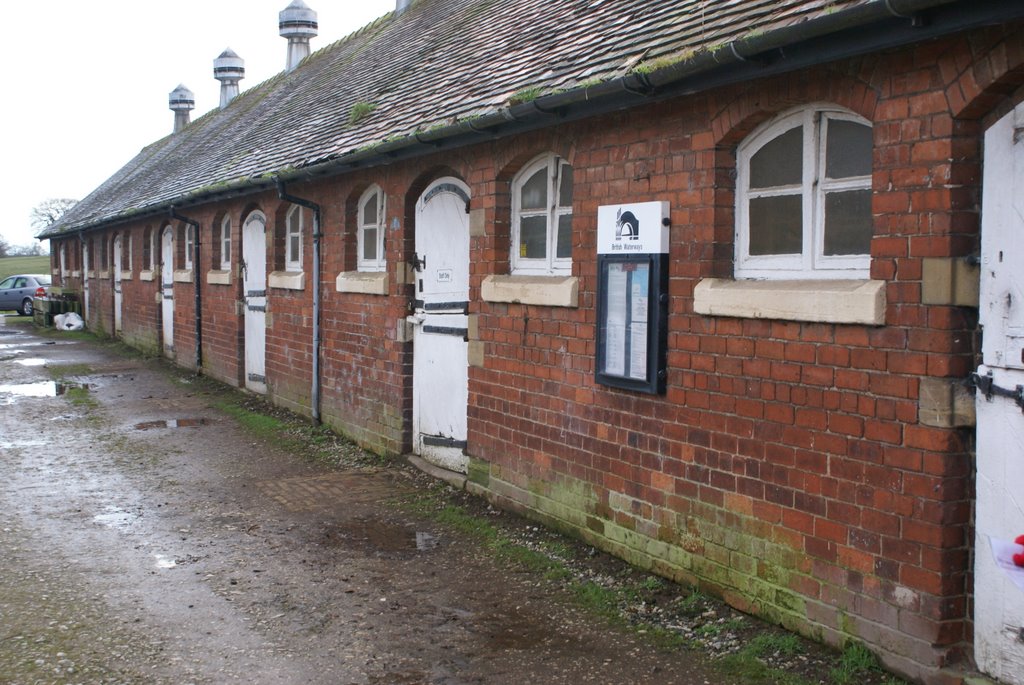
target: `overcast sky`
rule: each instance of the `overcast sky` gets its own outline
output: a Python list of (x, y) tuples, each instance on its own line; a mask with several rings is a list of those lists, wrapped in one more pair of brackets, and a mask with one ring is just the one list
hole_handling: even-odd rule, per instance
[[(171, 133), (174, 115), (168, 108), (168, 94), (182, 83), (195, 93), (194, 120), (218, 106), (220, 83), (213, 78), (213, 60), (229, 47), (245, 60), (246, 77), (239, 86), (244, 92), (284, 69), (287, 41), (278, 33), (278, 15), (292, 0), (37, 0), (3, 4), (4, 31), (0, 52), (6, 101), (2, 107), (2, 160), (0, 164), (0, 202), (4, 215), (0, 235), (14, 246), (34, 243), (29, 212), (50, 197), (81, 199), (134, 157), (144, 146)], [(304, 0), (318, 15), (319, 35), (310, 42), (315, 52), (394, 9), (395, 0)]]

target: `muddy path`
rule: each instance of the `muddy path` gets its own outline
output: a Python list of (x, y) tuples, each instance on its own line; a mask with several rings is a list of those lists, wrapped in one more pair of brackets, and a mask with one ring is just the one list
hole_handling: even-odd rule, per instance
[(363, 461), (331, 466), (305, 458), (271, 435), (245, 428), (219, 405), (218, 392), (153, 360), (119, 354), (110, 346), (74, 338), (37, 336), (28, 325), (0, 322), (0, 682), (11, 683), (561, 683), (723, 683), (695, 654), (663, 649), (635, 631), (612, 624), (583, 609), (564, 592), (483, 549), (480, 540), (401, 504), (433, 483), (410, 468)]

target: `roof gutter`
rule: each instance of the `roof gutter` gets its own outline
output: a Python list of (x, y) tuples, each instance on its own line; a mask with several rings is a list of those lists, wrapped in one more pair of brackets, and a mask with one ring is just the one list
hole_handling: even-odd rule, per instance
[[(190, 194), (179, 199), (176, 204), (189, 206), (251, 193), (274, 186), (279, 181), (293, 181), (342, 173), (352, 169), (396, 162), (444, 150), (685, 95), (904, 45), (988, 25), (1024, 18), (1024, 3), (1019, 0), (993, 0), (970, 2), (963, 0), (873, 0), (868, 3), (761, 34), (749, 36), (672, 60), (645, 73), (635, 70), (596, 85), (543, 96), (528, 102), (504, 107), (481, 116), (326, 158), (254, 180), (242, 179), (227, 188)], [(85, 231), (164, 212), (170, 201), (127, 216), (114, 217), (75, 227), (70, 231)], [(45, 235), (39, 237), (57, 237), (63, 234)]]
[[(319, 176), (420, 156), (444, 148), (451, 148), (628, 108), (758, 78), (762, 78), (828, 62), (903, 45), (995, 23), (1024, 18), (1024, 4), (1018, 0), (995, 0), (981, 3), (958, 0), (874, 0), (869, 3), (807, 21), (738, 40), (678, 58), (648, 72), (633, 71), (596, 85), (544, 96), (437, 129), (430, 130), (320, 161), (280, 176), (292, 178)], [(867, 35), (862, 29), (873, 24), (883, 24)]]

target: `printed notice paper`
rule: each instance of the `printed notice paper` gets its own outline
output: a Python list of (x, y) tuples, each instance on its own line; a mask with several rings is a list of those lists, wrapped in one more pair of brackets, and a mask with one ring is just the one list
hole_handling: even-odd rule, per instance
[(1005, 572), (1010, 579), (1020, 590), (1024, 591), (1024, 568), (1016, 566), (1012, 559), (1012, 555), (1022, 552), (1022, 547), (1012, 541), (995, 538), (990, 536), (989, 540), (995, 561), (997, 566)]

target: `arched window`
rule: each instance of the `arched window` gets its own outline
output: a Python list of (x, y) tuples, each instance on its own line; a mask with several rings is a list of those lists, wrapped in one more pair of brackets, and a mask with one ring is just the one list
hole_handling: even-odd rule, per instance
[(572, 265), (572, 227), (573, 173), (572, 166), (551, 153), (537, 158), (524, 167), (512, 181), (512, 230), (511, 261), (513, 273), (530, 274), (570, 274)]
[(154, 232), (151, 227), (146, 227), (143, 232), (142, 253), (142, 269), (149, 271), (154, 270), (154, 257), (155, 253), (154, 244)]
[(190, 270), (193, 268), (193, 261), (195, 241), (195, 226), (188, 224), (183, 227), (183, 249), (184, 251), (183, 258), (184, 270)]
[(386, 225), (385, 213), (385, 195), (379, 186), (374, 185), (362, 194), (358, 204), (357, 233), (357, 271), (380, 272), (386, 269), (384, 238)]
[(295, 272), (302, 271), (302, 248), (304, 221), (304, 213), (299, 205), (293, 205), (289, 210), (286, 217), (285, 256), (285, 270)]
[(228, 271), (231, 267), (231, 222), (229, 216), (225, 215), (221, 222), (219, 239), (220, 257), (220, 270)]
[(760, 127), (739, 145), (736, 205), (735, 275), (739, 278), (867, 278), (873, 225), (871, 209), (872, 129), (868, 121), (848, 111), (828, 106), (810, 106), (786, 113)]

